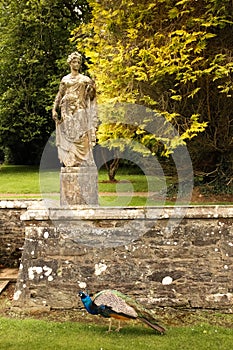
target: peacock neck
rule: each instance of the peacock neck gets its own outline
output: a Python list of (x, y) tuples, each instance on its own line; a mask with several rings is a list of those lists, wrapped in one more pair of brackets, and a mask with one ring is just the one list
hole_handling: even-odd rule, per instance
[(98, 310), (95, 305), (95, 303), (94, 305), (90, 297), (88, 296), (86, 296), (86, 297), (82, 299), (83, 304), (87, 311), (91, 314), (96, 315), (98, 314)]

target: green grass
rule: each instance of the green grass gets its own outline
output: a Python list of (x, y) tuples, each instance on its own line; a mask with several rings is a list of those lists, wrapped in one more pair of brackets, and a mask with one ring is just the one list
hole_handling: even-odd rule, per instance
[(153, 200), (153, 199), (142, 196), (105, 196), (101, 195), (99, 199), (99, 204), (102, 206), (157, 206), (170, 205), (174, 205), (174, 202), (161, 200)]
[(164, 188), (165, 184), (164, 178), (160, 177), (152, 176), (146, 176), (143, 174), (130, 174), (130, 175), (126, 173), (126, 169), (119, 170), (117, 174), (116, 179), (120, 182), (112, 183), (108, 182), (108, 177), (107, 172), (101, 169), (99, 172), (99, 191), (102, 192), (149, 192), (155, 192), (159, 191)]
[(107, 326), (99, 325), (94, 323), (56, 322), (30, 319), (18, 320), (14, 319), (0, 318), (0, 346), (1, 350), (65, 350), (145, 350), (149, 349), (164, 350), (228, 350), (232, 348), (233, 340), (233, 333), (232, 329), (212, 326), (205, 324), (183, 327), (173, 327), (169, 328), (164, 336), (156, 335), (154, 331), (145, 326), (137, 324), (128, 324), (118, 333), (114, 332), (110, 333), (106, 332)]
[[(60, 183), (58, 170), (48, 170), (39, 172), (38, 167), (2, 165), (0, 169), (0, 193), (11, 194), (31, 194), (50, 193), (59, 192)], [(153, 176), (137, 175), (129, 175), (125, 173), (125, 170), (119, 172), (117, 178), (120, 182), (113, 183), (109, 183), (107, 174), (105, 170), (99, 170), (99, 192), (123, 192), (130, 193), (139, 192), (158, 191), (164, 187), (164, 179)]]
[(38, 167), (18, 166), (6, 166), (4, 165), (0, 167), (0, 193), (10, 193), (23, 194), (40, 193), (39, 186), (39, 178)]
[[(99, 192), (124, 192), (128, 193), (141, 192), (153, 192), (161, 190), (164, 186), (164, 179), (153, 176), (137, 175), (134, 174), (130, 175), (119, 171), (117, 178), (118, 182), (109, 182), (107, 172), (103, 170), (100, 170), (98, 176), (98, 184)], [(40, 181), (42, 192), (59, 192), (59, 171), (45, 171), (40, 173)]]
[[(100, 169), (98, 177), (99, 202), (101, 206), (153, 206), (174, 205), (174, 201), (165, 200), (164, 198), (159, 198), (156, 194), (155, 199), (147, 198), (147, 192), (158, 192), (172, 183), (172, 178), (167, 178), (152, 176), (146, 176), (142, 174), (138, 175), (133, 173), (129, 175), (127, 167), (118, 171), (116, 178), (119, 181), (111, 184), (108, 180), (108, 175), (105, 169)], [(59, 170), (53, 170), (39, 171), (38, 167), (26, 166), (2, 165), (0, 168), (0, 199), (11, 199), (15, 198), (20, 199), (42, 198), (47, 199), (54, 198), (59, 201), (60, 183), (60, 175)], [(230, 202), (215, 202), (215, 204), (233, 204)], [(205, 202), (205, 204), (211, 204), (211, 202)], [(189, 204), (184, 202), (179, 204)]]

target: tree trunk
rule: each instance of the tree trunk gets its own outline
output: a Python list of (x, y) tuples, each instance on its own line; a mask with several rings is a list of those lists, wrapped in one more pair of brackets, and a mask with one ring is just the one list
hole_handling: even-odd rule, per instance
[(119, 163), (120, 159), (118, 158), (114, 158), (111, 162), (108, 168), (108, 172), (109, 180), (112, 182), (116, 182), (115, 176), (119, 167)]

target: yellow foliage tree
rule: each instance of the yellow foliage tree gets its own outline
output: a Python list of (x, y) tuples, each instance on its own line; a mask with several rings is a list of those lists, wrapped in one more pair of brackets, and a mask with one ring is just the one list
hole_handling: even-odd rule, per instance
[[(140, 125), (136, 125), (129, 137), (140, 139), (148, 147), (155, 145), (155, 141), (163, 144), (162, 154), (168, 155), (178, 146), (184, 144), (206, 130), (210, 130), (216, 123), (216, 119), (220, 112), (215, 105), (230, 104), (233, 87), (232, 80), (233, 64), (231, 52), (232, 48), (227, 42), (232, 32), (232, 1), (226, 0), (159, 0), (102, 0), (98, 1), (88, 0), (92, 10), (92, 20), (87, 24), (81, 24), (73, 33), (73, 38), (77, 43), (77, 47), (88, 58), (90, 74), (96, 79), (99, 95), (99, 104), (133, 103), (146, 106), (155, 111), (154, 118), (161, 115), (176, 128), (179, 136), (172, 139), (146, 132), (145, 119)], [(119, 122), (113, 133), (104, 123), (99, 130), (99, 143), (114, 139), (114, 135), (123, 125)], [(229, 118), (225, 115), (224, 125), (229, 122)], [(229, 133), (228, 146), (233, 141)], [(214, 148), (216, 140), (211, 139), (211, 144)], [(162, 148), (156, 147), (160, 152)]]

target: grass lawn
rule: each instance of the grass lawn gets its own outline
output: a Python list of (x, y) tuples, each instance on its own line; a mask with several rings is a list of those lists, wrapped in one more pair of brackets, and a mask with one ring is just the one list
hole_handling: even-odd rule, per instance
[(169, 201), (167, 200), (165, 201), (161, 199), (162, 200), (153, 200), (153, 199), (142, 196), (114, 196), (110, 196), (112, 195), (107, 196), (101, 195), (99, 199), (99, 202), (101, 206), (162, 206), (166, 204), (167, 205), (174, 205), (174, 202)]
[[(39, 172), (38, 167), (2, 165), (0, 169), (0, 188), (1, 198), (7, 198), (7, 195), (12, 194), (16, 194), (17, 198), (34, 197), (36, 198), (41, 196), (44, 197), (52, 193), (59, 193), (60, 187), (59, 170), (48, 170)], [(117, 178), (120, 182), (113, 183), (109, 183), (107, 174), (105, 170), (99, 170), (99, 192), (116, 193), (120, 195), (127, 192), (127, 196), (120, 198), (105, 196), (100, 201), (100, 205), (122, 205), (122, 203), (126, 203), (126, 205), (145, 205), (147, 198), (142, 198), (135, 195), (135, 193), (142, 192), (147, 193), (148, 191), (153, 192), (161, 190), (166, 185), (164, 179), (153, 176), (137, 175), (129, 175), (125, 172), (128, 170), (123, 169), (118, 172)], [(151, 201), (149, 205), (154, 205), (155, 201)]]
[(27, 194), (40, 194), (39, 183), (39, 178), (38, 167), (18, 166), (10, 166), (2, 165), (0, 168), (0, 193), (4, 193)]
[[(100, 206), (153, 206), (174, 205), (175, 202), (165, 197), (167, 187), (172, 183), (173, 179), (161, 177), (140, 175), (136, 174), (128, 174), (128, 168), (119, 169), (116, 177), (119, 182), (113, 183), (109, 183), (107, 172), (103, 169), (99, 170), (98, 179), (99, 200)], [(60, 169), (53, 170), (39, 171), (38, 167), (26, 166), (2, 165), (0, 168), (0, 199), (11, 199), (15, 198), (19, 199), (34, 198), (54, 199), (59, 201), (60, 183)], [(232, 198), (224, 199), (220, 195), (220, 198), (202, 202), (203, 196), (201, 202), (204, 204), (232, 204)], [(147, 197), (148, 193), (155, 193), (154, 197)], [(162, 195), (158, 194), (160, 190), (165, 190), (165, 194)], [(200, 199), (195, 203), (195, 199), (191, 204), (200, 204)], [(189, 204), (182, 202), (179, 204)]]
[(202, 324), (184, 327), (173, 327), (169, 328), (164, 336), (156, 335), (154, 331), (147, 327), (139, 324), (133, 324), (127, 323), (125, 327), (118, 333), (114, 332), (106, 333), (107, 326), (99, 325), (94, 323), (62, 322), (55, 322), (42, 320), (26, 319), (22, 320), (10, 319), (2, 317), (0, 320), (0, 346), (1, 350), (67, 350), (148, 350), (154, 349), (159, 350), (227, 350), (232, 349), (233, 339), (233, 330), (229, 328), (217, 327), (206, 324)]
[[(100, 192), (149, 192), (147, 191), (153, 192), (161, 190), (165, 186), (163, 179), (153, 176), (137, 175), (134, 174), (130, 175), (119, 171), (117, 178), (118, 182), (109, 182), (108, 177), (106, 171), (101, 169), (99, 172), (98, 180), (99, 184), (98, 185)], [(42, 189), (46, 192), (59, 192), (59, 170), (56, 171), (44, 171), (40, 173), (40, 182)]]

